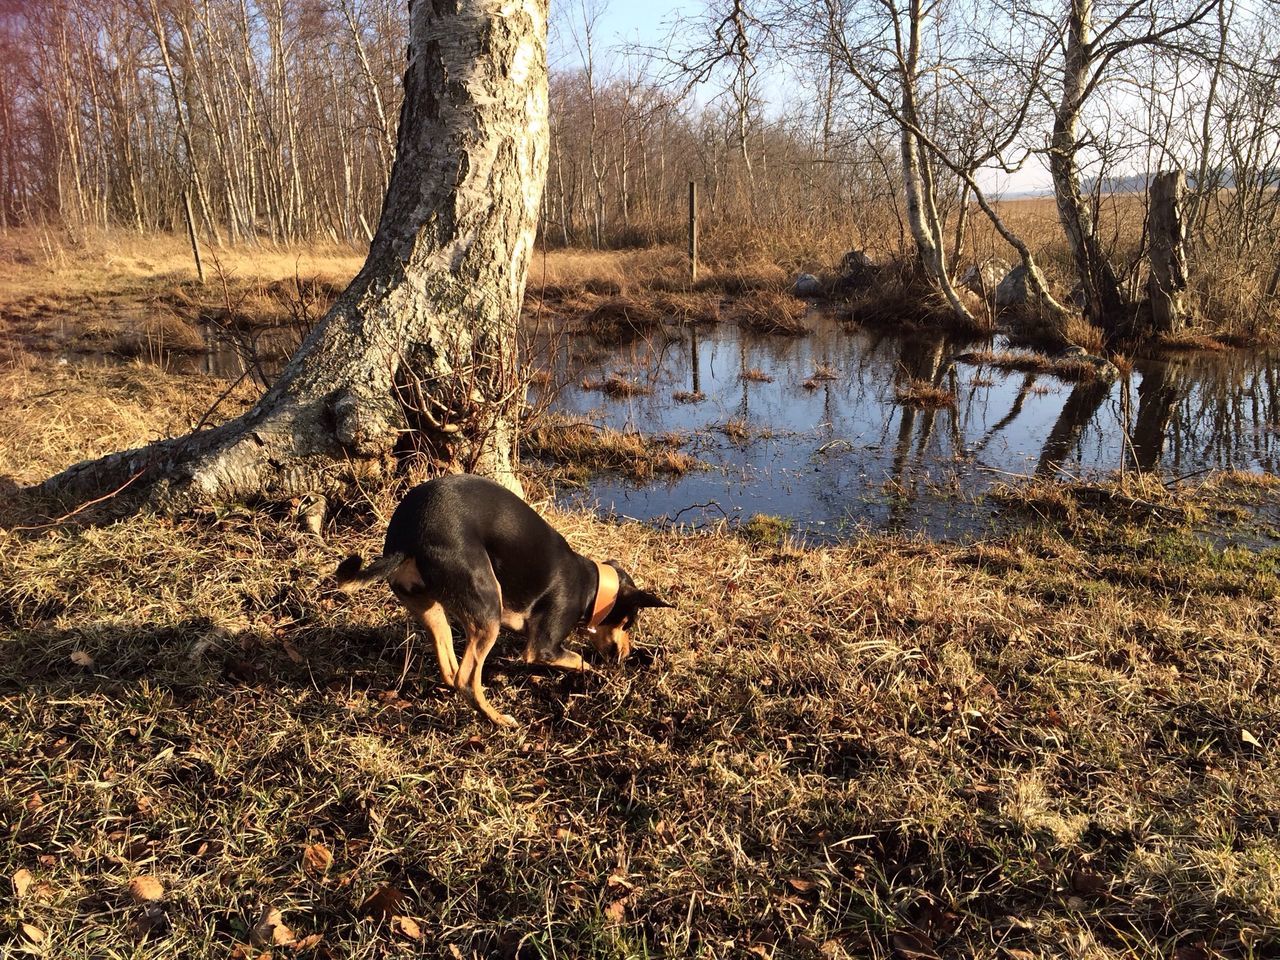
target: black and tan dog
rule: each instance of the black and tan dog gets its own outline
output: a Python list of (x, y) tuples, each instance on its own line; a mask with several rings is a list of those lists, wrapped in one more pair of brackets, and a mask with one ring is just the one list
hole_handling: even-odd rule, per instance
[[(494, 482), (472, 475), (449, 475), (411, 489), (391, 516), (381, 558), (364, 567), (360, 556), (351, 556), (338, 566), (335, 577), (340, 588), (347, 589), (384, 579), (417, 622), (432, 636), (443, 682), (467, 694), (480, 711), (497, 724), (515, 726), (515, 719), (494, 709), (482, 688), (482, 668), (502, 626), (527, 636), (524, 661), (570, 670), (586, 669), (581, 654), (563, 649), (564, 640), (576, 629), (583, 629), (599, 653), (620, 662), (631, 651), (627, 632), (642, 608), (672, 606), (640, 588), (616, 562), (595, 562), (573, 551), (563, 537), (520, 498)], [(449, 621), (460, 625), (468, 641), (461, 664), (457, 662)]]

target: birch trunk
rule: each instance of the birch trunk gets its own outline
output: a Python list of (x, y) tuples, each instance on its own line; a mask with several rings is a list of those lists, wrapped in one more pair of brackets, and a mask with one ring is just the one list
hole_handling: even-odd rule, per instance
[(1050, 146), (1049, 163), (1060, 221), (1070, 248), (1085, 298), (1085, 313), (1092, 323), (1109, 333), (1114, 333), (1123, 318), (1125, 304), (1114, 269), (1101, 248), (1090, 211), (1081, 193), (1077, 160), (1079, 121), (1087, 90), (1089, 71), (1093, 62), (1093, 0), (1071, 0), (1067, 35), (1062, 96), (1056, 109)]
[(547, 98), (546, 27), (547, 0), (464, 0), (447, 6), (418, 1), (410, 10), (410, 41), (397, 153), (376, 235), (364, 267), (290, 361), (281, 376), (250, 412), (222, 426), (74, 466), (41, 485), (42, 493), (81, 504), (125, 488), (112, 503), (179, 510), (201, 502), (327, 494), (357, 476), (384, 471), (410, 445), (446, 468), (482, 472), (518, 490), (514, 458), (515, 415), (520, 399), (515, 369), (515, 335), (546, 169)]

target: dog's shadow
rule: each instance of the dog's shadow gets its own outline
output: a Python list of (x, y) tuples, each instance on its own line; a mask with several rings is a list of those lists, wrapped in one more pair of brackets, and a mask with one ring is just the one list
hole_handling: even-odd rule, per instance
[[(42, 624), (10, 632), (0, 664), (0, 696), (19, 694), (50, 701), (98, 693), (118, 697), (142, 685), (164, 691), (176, 707), (190, 707), (245, 691), (274, 692), (310, 688), (348, 706), (353, 697), (393, 706), (412, 727), (454, 726), (471, 711), (470, 704), (442, 682), (430, 638), (409, 635), (402, 624), (317, 626), (304, 623), (292, 628), (230, 630), (207, 618), (190, 618), (170, 623), (112, 623), (65, 626)], [(602, 664), (588, 643), (580, 647), (592, 668), (584, 672), (565, 672), (521, 662), (522, 639), (504, 634), (486, 664), (484, 682), (490, 695), (552, 724), (564, 718), (567, 704), (605, 682), (612, 669), (650, 669), (655, 659), (650, 651), (637, 647), (624, 666)], [(460, 653), (464, 644), (454, 638)]]

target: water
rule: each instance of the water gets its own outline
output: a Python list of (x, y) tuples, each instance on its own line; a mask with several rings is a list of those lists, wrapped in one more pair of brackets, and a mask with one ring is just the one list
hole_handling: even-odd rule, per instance
[[(1174, 478), (1216, 469), (1275, 471), (1280, 457), (1280, 358), (1269, 352), (1196, 353), (1139, 362), (1118, 382), (1073, 385), (1049, 376), (1009, 372), (950, 359), (981, 344), (938, 336), (906, 338), (844, 326), (815, 311), (812, 336), (801, 338), (755, 337), (728, 323), (605, 349), (582, 336), (561, 349), (555, 364), (556, 382), (563, 383), (553, 407), (619, 429), (688, 434), (688, 450), (709, 466), (678, 478), (638, 484), (610, 475), (597, 477), (585, 491), (564, 491), (564, 499), (630, 518), (695, 525), (760, 513), (789, 518), (797, 533), (809, 539), (832, 539), (866, 527), (947, 539), (979, 536), (996, 522), (979, 495), (997, 482), (1034, 475), (1085, 479), (1124, 469), (1152, 469)], [(916, 410), (896, 402), (896, 385), (908, 377), (929, 380), (955, 393), (954, 408)], [(581, 380), (616, 373), (649, 387), (649, 394), (614, 399), (581, 387)], [(680, 404), (672, 395), (699, 389), (706, 399)], [(804, 385), (818, 368), (829, 368), (835, 378)], [(725, 435), (726, 422), (746, 427), (746, 440)], [(772, 382), (758, 382), (742, 375), (756, 369)]]
[[(1275, 472), (1280, 464), (1280, 354), (1268, 351), (1196, 352), (1140, 361), (1119, 381), (1074, 385), (1049, 376), (1003, 371), (952, 359), (976, 348), (1007, 344), (848, 327), (817, 309), (809, 314), (813, 335), (797, 338), (754, 336), (727, 322), (604, 346), (584, 334), (559, 343), (551, 367), (557, 390), (551, 408), (618, 429), (687, 435), (686, 449), (707, 466), (680, 477), (637, 483), (612, 474), (597, 475), (586, 488), (559, 491), (567, 502), (634, 519), (692, 526), (765, 514), (789, 519), (796, 534), (813, 541), (838, 539), (865, 528), (919, 534), (939, 539), (971, 539), (996, 530), (997, 514), (980, 496), (994, 484), (1034, 475), (1084, 480), (1124, 469), (1154, 470), (1171, 479), (1224, 469)], [(239, 338), (216, 326), (200, 325), (207, 346), (203, 354), (167, 354), (152, 359), (174, 369), (268, 382), (300, 339), (300, 331), (270, 327)], [(955, 394), (956, 405), (936, 410), (916, 409), (896, 402), (897, 386), (907, 378), (928, 380)], [(580, 384), (616, 373), (645, 387), (647, 394), (613, 398)], [(1280, 528), (1279, 505), (1259, 510), (1264, 527)], [(679, 403), (677, 395), (699, 391), (703, 400)], [(810, 380), (821, 369), (832, 378)]]

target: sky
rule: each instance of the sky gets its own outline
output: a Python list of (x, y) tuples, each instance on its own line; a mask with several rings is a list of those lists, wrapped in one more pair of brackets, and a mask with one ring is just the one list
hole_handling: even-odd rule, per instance
[[(552, 5), (550, 61), (553, 69), (574, 69), (583, 63), (570, 29), (572, 22), (581, 25), (584, 5), (598, 13), (594, 43), (598, 63), (608, 63), (610, 49), (614, 54), (629, 47), (657, 47), (663, 45), (680, 17), (695, 18), (705, 9), (703, 0), (563, 0)], [(1046, 192), (1050, 185), (1048, 171), (1034, 158), (1027, 168), (1010, 175), (992, 170), (980, 171), (978, 179), (982, 188), (992, 196)], [(780, 101), (785, 95), (784, 81), (778, 80), (774, 89), (774, 98)], [(771, 85), (765, 77), (766, 97)]]

